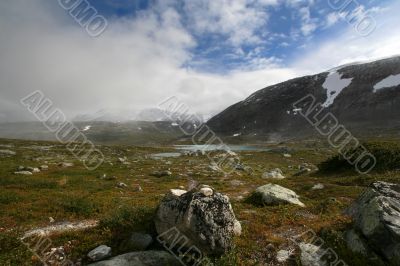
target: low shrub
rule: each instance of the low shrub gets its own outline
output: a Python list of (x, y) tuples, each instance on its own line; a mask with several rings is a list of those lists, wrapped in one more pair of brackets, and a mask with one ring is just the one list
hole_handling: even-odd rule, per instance
[[(362, 144), (376, 159), (376, 164), (373, 170), (378, 172), (389, 171), (400, 169), (400, 144), (393, 142), (370, 142)], [(327, 172), (350, 171), (356, 171), (355, 166), (350, 164), (344, 157), (342, 154), (338, 154), (319, 164), (320, 172)], [(361, 150), (360, 148), (348, 150), (348, 154), (359, 154)]]

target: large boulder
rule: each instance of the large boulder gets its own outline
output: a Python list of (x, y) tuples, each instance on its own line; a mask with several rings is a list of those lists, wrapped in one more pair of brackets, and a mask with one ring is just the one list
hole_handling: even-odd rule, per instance
[(167, 243), (173, 245), (174, 238), (167, 236), (169, 232), (174, 229), (183, 237), (187, 237), (188, 241), (181, 246), (188, 248), (195, 247), (208, 254), (222, 254), (231, 248), (233, 236), (241, 234), (241, 228), (240, 224), (236, 219), (228, 197), (220, 193), (216, 193), (213, 188), (203, 185), (188, 192), (181, 190), (171, 190), (163, 199), (158, 208), (155, 220), (156, 229), (162, 241)]
[(299, 196), (293, 191), (291, 190), (275, 184), (267, 184), (256, 189), (252, 196), (253, 200), (257, 202), (254, 202), (261, 205), (269, 205), (290, 204), (295, 204), (304, 207), (305, 205), (299, 200)]
[(141, 251), (137, 252), (133, 252), (117, 256), (112, 258), (108, 260), (102, 261), (88, 265), (95, 266), (133, 266), (131, 265), (138, 266), (159, 266), (163, 265), (174, 266), (182, 265), (180, 261), (176, 257), (169, 253), (165, 251)]
[[(354, 230), (347, 233), (347, 238), (349, 247), (361, 253), (365, 253), (365, 250), (371, 249), (374, 253), (379, 254), (386, 260), (395, 265), (400, 265), (400, 185), (383, 182), (375, 182), (365, 191), (346, 212), (354, 218)], [(359, 243), (354, 246), (354, 238)], [(358, 235), (356, 239), (354, 234)]]

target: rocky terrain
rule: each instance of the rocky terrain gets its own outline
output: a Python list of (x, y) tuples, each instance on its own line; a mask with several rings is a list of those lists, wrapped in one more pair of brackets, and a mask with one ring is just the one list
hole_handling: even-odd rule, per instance
[(60, 144), (55, 142), (21, 141), (2, 139), (0, 145), (0, 265), (73, 265), (183, 265), (315, 265), (398, 265), (399, 248), (399, 205), (398, 170), (376, 171), (364, 176), (350, 170), (325, 172), (318, 171), (319, 164), (337, 153), (323, 142), (315, 139), (301, 142), (269, 143), (268, 149), (236, 152), (241, 162), (231, 174), (222, 174), (205, 153), (180, 151), (171, 146), (149, 147), (125, 146), (97, 146), (105, 156), (105, 161), (97, 170), (89, 171)]

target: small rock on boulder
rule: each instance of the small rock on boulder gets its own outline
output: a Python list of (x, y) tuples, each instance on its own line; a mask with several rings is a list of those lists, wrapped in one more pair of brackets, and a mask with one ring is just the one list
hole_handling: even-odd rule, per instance
[(195, 246), (204, 252), (210, 254), (222, 254), (231, 248), (233, 236), (241, 234), (241, 228), (240, 224), (236, 219), (228, 197), (214, 191), (211, 187), (205, 186), (201, 186), (185, 193), (183, 190), (173, 190), (164, 197), (158, 208), (155, 220), (156, 229), (162, 240), (169, 244), (169, 242), (174, 240), (170, 237), (162, 237), (175, 228), (181, 235), (188, 238), (188, 241), (183, 245), (187, 248)]

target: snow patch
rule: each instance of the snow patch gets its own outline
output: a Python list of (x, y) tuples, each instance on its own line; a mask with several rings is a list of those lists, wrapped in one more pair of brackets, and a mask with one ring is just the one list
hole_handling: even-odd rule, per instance
[(82, 131), (86, 131), (91, 130), (89, 129), (93, 126), (87, 125), (89, 126), (85, 126)]
[(353, 78), (347, 79), (342, 79), (342, 75), (335, 71), (331, 72), (330, 72), (322, 86), (327, 90), (327, 100), (321, 105), (324, 107), (328, 107), (333, 104), (334, 101), (339, 94), (347, 87), (351, 84)]
[(391, 75), (379, 82), (374, 86), (374, 93), (378, 91), (379, 90), (386, 88), (395, 87), (400, 85), (400, 74), (396, 74), (398, 75)]

